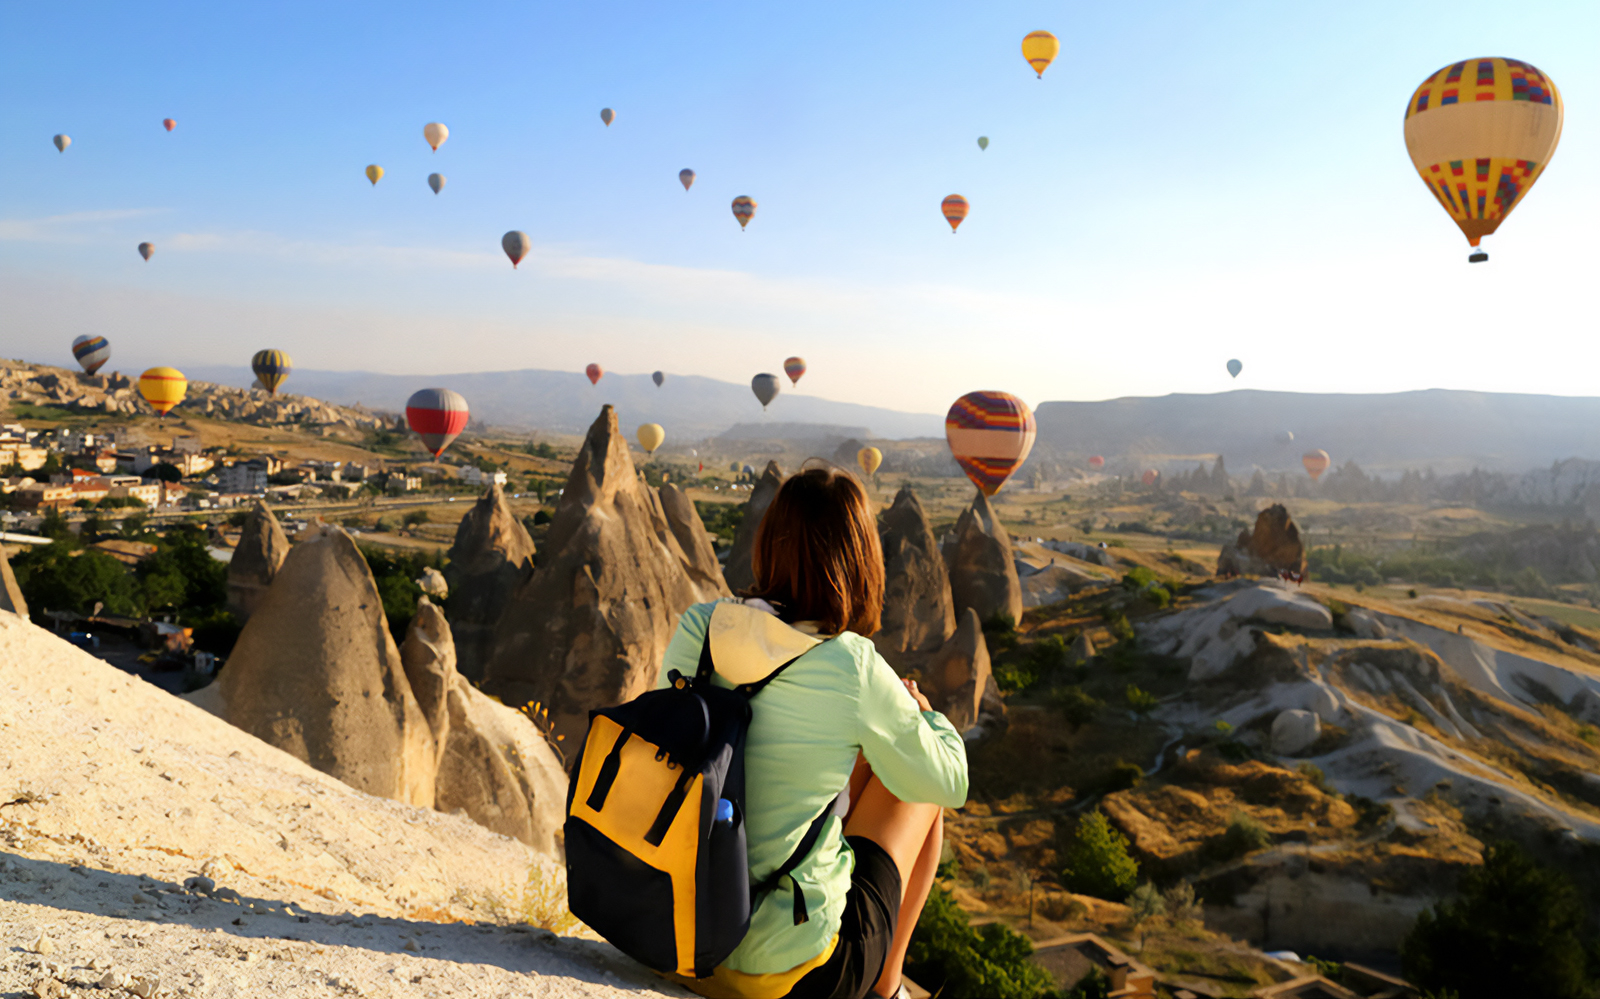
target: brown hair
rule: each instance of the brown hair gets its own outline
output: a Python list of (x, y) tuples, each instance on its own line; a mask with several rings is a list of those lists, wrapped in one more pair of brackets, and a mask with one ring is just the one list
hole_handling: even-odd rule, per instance
[(848, 630), (868, 637), (879, 629), (885, 581), (884, 560), (873, 513), (860, 483), (851, 475), (833, 466), (804, 468), (784, 482), (764, 514), (751, 555), (755, 585), (747, 594), (773, 602), (786, 622), (816, 621), (828, 635)]

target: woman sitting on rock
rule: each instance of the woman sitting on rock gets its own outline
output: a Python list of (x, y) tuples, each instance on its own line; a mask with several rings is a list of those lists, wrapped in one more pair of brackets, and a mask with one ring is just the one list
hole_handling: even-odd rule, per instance
[[(883, 601), (884, 560), (873, 515), (858, 480), (832, 467), (804, 469), (781, 485), (760, 526), (751, 558), (756, 583), (748, 599), (697, 605), (685, 611), (664, 659), (661, 687), (672, 669), (692, 676), (710, 630), (718, 686), (752, 682), (795, 660), (754, 698), (745, 751), (746, 825), (751, 883), (766, 879), (797, 850), (814, 819), (848, 786), (848, 812), (828, 819), (813, 847), (777, 888), (760, 896), (747, 936), (709, 979), (682, 981), (705, 996), (756, 999), (897, 996), (910, 936), (931, 888), (942, 847), (942, 808), (963, 806), (969, 784), (962, 738), (911, 681), (900, 680), (866, 637), (877, 630)], [(809, 918), (796, 922), (795, 886), (803, 891)]]

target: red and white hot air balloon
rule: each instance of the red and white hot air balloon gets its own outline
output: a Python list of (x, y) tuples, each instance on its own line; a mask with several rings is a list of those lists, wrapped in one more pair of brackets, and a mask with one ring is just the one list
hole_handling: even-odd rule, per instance
[(996, 391), (975, 391), (962, 396), (951, 407), (946, 416), (946, 431), (949, 447), (958, 464), (979, 489), (987, 495), (994, 495), (1010, 475), (1026, 460), (1036, 437), (1036, 424), (1032, 413), (1023, 401), (1008, 393)]
[(1321, 475), (1331, 466), (1331, 458), (1325, 450), (1317, 449), (1303, 454), (1302, 463), (1306, 471), (1314, 481), (1319, 480)]
[(406, 414), (409, 427), (419, 435), (426, 449), (436, 458), (455, 440), (466, 426), (469, 418), (469, 410), (465, 400), (460, 394), (446, 388), (425, 388), (414, 393), (407, 401)]
[(604, 374), (603, 369), (596, 363), (591, 363), (586, 366), (585, 373), (592, 384), (597, 384)]

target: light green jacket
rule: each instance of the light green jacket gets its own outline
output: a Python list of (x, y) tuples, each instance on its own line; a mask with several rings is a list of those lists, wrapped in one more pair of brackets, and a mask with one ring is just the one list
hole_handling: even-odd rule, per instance
[[(940, 712), (921, 712), (895, 673), (866, 638), (847, 632), (808, 651), (751, 700), (752, 718), (746, 742), (746, 825), (752, 882), (770, 875), (797, 847), (810, 823), (846, 785), (860, 751), (884, 786), (899, 799), (954, 808), (964, 805), (969, 783), (964, 741)], [(759, 902), (747, 936), (724, 965), (747, 975), (785, 972), (819, 955), (838, 932), (854, 865), (853, 853), (843, 839), (841, 818), (830, 818), (816, 846), (793, 874), (804, 890), (810, 919), (794, 926), (792, 888), (787, 879)], [(665, 655), (658, 685), (667, 687), (669, 670), (693, 677), (715, 603), (695, 605), (685, 612)], [(732, 687), (721, 671), (748, 673), (753, 664), (719, 664), (715, 684)], [(756, 671), (762, 676), (783, 663), (781, 659)]]

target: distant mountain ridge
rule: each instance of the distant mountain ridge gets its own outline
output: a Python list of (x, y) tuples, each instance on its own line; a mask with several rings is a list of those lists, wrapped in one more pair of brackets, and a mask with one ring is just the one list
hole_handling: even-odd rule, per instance
[[(661, 423), (675, 441), (698, 440), (720, 434), (737, 424), (822, 424), (870, 430), (875, 437), (894, 439), (943, 435), (943, 419), (940, 415), (911, 413), (820, 398), (799, 392), (783, 392), (764, 413), (748, 386), (698, 376), (669, 374), (661, 388), (654, 385), (649, 374), (607, 374), (594, 386), (582, 373), (529, 369), (516, 371), (434, 375), (404, 375), (295, 369), (283, 389), (347, 405), (360, 403), (373, 409), (401, 412), (410, 393), (424, 387), (445, 386), (461, 393), (468, 401), (473, 419), (500, 426), (582, 434), (606, 402), (614, 405), (627, 432), (640, 423)], [(255, 377), (247, 367), (198, 366), (184, 369), (189, 376), (247, 388)]]
[(1435, 389), (1385, 394), (1317, 394), (1241, 390), (1211, 395), (1176, 394), (1159, 397), (1131, 397), (1095, 402), (1043, 402), (1036, 409), (1041, 451), (1068, 460), (1100, 453), (1107, 457), (1141, 458), (1154, 467), (1191, 468), (1195, 456), (1221, 454), (1235, 477), (1251, 468), (1299, 470), (1301, 455), (1312, 449), (1326, 449), (1336, 467), (1352, 459), (1366, 470), (1395, 476), (1407, 468), (1431, 467), (1441, 474), (1479, 469), (1521, 473), (1570, 458), (1600, 460), (1600, 398), (1491, 393)]

